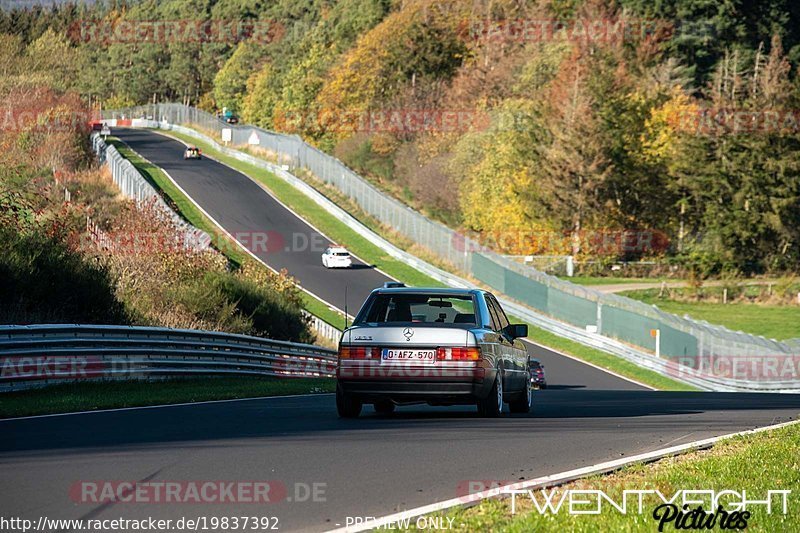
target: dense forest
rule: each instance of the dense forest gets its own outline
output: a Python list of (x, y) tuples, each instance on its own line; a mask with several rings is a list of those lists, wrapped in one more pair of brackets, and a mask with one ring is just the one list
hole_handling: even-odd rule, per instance
[(54, 30), (44, 29), (38, 37), (23, 40), (17, 35), (0, 35), (0, 109), (3, 113), (0, 125), (0, 250), (0, 324), (61, 323), (128, 324), (203, 329), (264, 336), (274, 339), (308, 342), (314, 338), (303, 312), (301, 292), (288, 275), (271, 271), (251, 260), (235, 264), (215, 250), (183, 246), (177, 239), (179, 229), (160, 212), (122, 196), (107, 167), (96, 165), (89, 140), (89, 122), (95, 114), (75, 90), (77, 61), (81, 51)]
[[(89, 105), (116, 108), (155, 101), (181, 101), (213, 111), (227, 107), (251, 124), (299, 134), (339, 158), (415, 208), (511, 253), (575, 254), (582, 257), (628, 259), (663, 255), (706, 273), (726, 271), (749, 273), (797, 271), (800, 260), (800, 86), (800, 4), (791, 0), (732, 1), (684, 0), (645, 1), (377, 0), (147, 0), (7, 11), (0, 13), (0, 56), (6, 84), (18, 74), (4, 57), (25, 54), (63, 90), (75, 93)], [(128, 25), (143, 27), (154, 21), (246, 23), (245, 31), (196, 39), (160, 33), (137, 39), (114, 30)], [(661, 245), (650, 248), (597, 246), (597, 235), (614, 235), (622, 230), (653, 233)]]

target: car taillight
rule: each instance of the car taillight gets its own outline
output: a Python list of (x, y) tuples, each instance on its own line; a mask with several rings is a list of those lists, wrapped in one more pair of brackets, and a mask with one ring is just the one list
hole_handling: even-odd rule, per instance
[(367, 359), (377, 358), (379, 351), (377, 347), (363, 346), (340, 346), (339, 351), (339, 359), (358, 359), (362, 360)]
[(476, 361), (480, 359), (480, 348), (476, 347), (439, 347), (437, 350), (437, 360), (444, 361)]

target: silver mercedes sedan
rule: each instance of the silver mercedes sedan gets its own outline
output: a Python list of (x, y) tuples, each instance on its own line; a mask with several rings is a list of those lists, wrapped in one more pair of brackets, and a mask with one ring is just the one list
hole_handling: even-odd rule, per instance
[(532, 404), (528, 354), (519, 338), (527, 336), (527, 324), (510, 324), (497, 299), (487, 291), (474, 289), (414, 288), (392, 283), (372, 291), (350, 327), (343, 332), (338, 353), (336, 402), (339, 415), (346, 418), (358, 417), (365, 403), (371, 403), (379, 414), (391, 414), (397, 405), (427, 402), (432, 405), (475, 404), (481, 416), (496, 417), (502, 414), (505, 402), (512, 413), (528, 413)]

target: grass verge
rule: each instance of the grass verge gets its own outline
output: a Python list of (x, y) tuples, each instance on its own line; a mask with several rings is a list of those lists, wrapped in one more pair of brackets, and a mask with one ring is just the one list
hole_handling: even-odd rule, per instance
[[(791, 490), (785, 515), (779, 509), (777, 495), (773, 499), (773, 512), (769, 515), (762, 504), (749, 507), (751, 515), (747, 522), (747, 531), (797, 531), (800, 502), (794, 495), (800, 487), (800, 425), (794, 424), (783, 428), (724, 440), (712, 448), (661, 460), (648, 465), (633, 465), (610, 475), (590, 477), (555, 488), (555, 503), (566, 490), (601, 490), (616, 502), (622, 501), (624, 490), (659, 490), (668, 499), (678, 491), (701, 489), (746, 491), (748, 500), (765, 499), (768, 490)], [(658, 531), (658, 521), (651, 516), (658, 503), (658, 496), (645, 497), (642, 514), (638, 514), (634, 496), (630, 496), (628, 514), (622, 514), (605, 502), (600, 514), (569, 515), (566, 501), (560, 512), (542, 514), (534, 507), (528, 494), (516, 497), (516, 514), (512, 515), (510, 499), (485, 501), (471, 508), (454, 510), (444, 516), (452, 518), (454, 531), (565, 531), (584, 532), (607, 531)], [(720, 501), (726, 506), (734, 499), (726, 495)], [(675, 531), (673, 522), (664, 526), (664, 531)], [(543, 500), (541, 492), (533, 491), (539, 502)], [(705, 503), (704, 511), (714, 511)], [(581, 509), (588, 509), (591, 505), (583, 505)], [(696, 495), (687, 495), (691, 500)]]
[(674, 380), (638, 366), (625, 360), (610, 354), (558, 336), (545, 330), (529, 324), (529, 339), (595, 365), (612, 371), (616, 373), (660, 390), (679, 391), (694, 391), (698, 390), (690, 385)]
[[(185, 134), (170, 131), (168, 135), (197, 146), (206, 154), (258, 181), (277, 198), (326, 234), (330, 238), (348, 247), (351, 252), (374, 265), (389, 275), (410, 285), (421, 286), (443, 286), (443, 284), (394, 258), (334, 217), (320, 208), (317, 204), (300, 191), (268, 171), (226, 155), (213, 148), (210, 144)], [(579, 344), (531, 326), (532, 340), (614, 372), (641, 382), (659, 389), (670, 390), (696, 390), (691, 387), (669, 379), (599, 350)], [(315, 310), (309, 309), (312, 313), (316, 314)], [(341, 320), (333, 324), (342, 324)]]
[(800, 305), (766, 305), (744, 302), (721, 303), (676, 301), (658, 296), (659, 289), (649, 289), (646, 290), (627, 291), (619, 294), (647, 303), (657, 305), (661, 310), (681, 316), (686, 314), (695, 319), (703, 320), (732, 329), (776, 339), (800, 338)]
[(0, 418), (130, 407), (267, 396), (293, 395), (311, 393), (332, 392), (336, 389), (334, 380), (325, 378), (279, 379), (244, 376), (232, 378), (172, 379), (160, 382), (158, 387), (153, 382), (131, 381), (96, 382), (62, 384), (24, 391), (3, 393), (0, 405)]

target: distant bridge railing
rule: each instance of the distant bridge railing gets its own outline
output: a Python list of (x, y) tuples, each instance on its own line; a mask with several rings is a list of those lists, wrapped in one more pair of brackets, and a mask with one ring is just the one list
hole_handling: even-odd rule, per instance
[(243, 375), (289, 378), (334, 377), (336, 367), (336, 350), (317, 346), (220, 332), (149, 327), (105, 325), (33, 325), (29, 326), (0, 326), (0, 391), (20, 390), (54, 383), (112, 380), (160, 379), (179, 376), (220, 376)]

